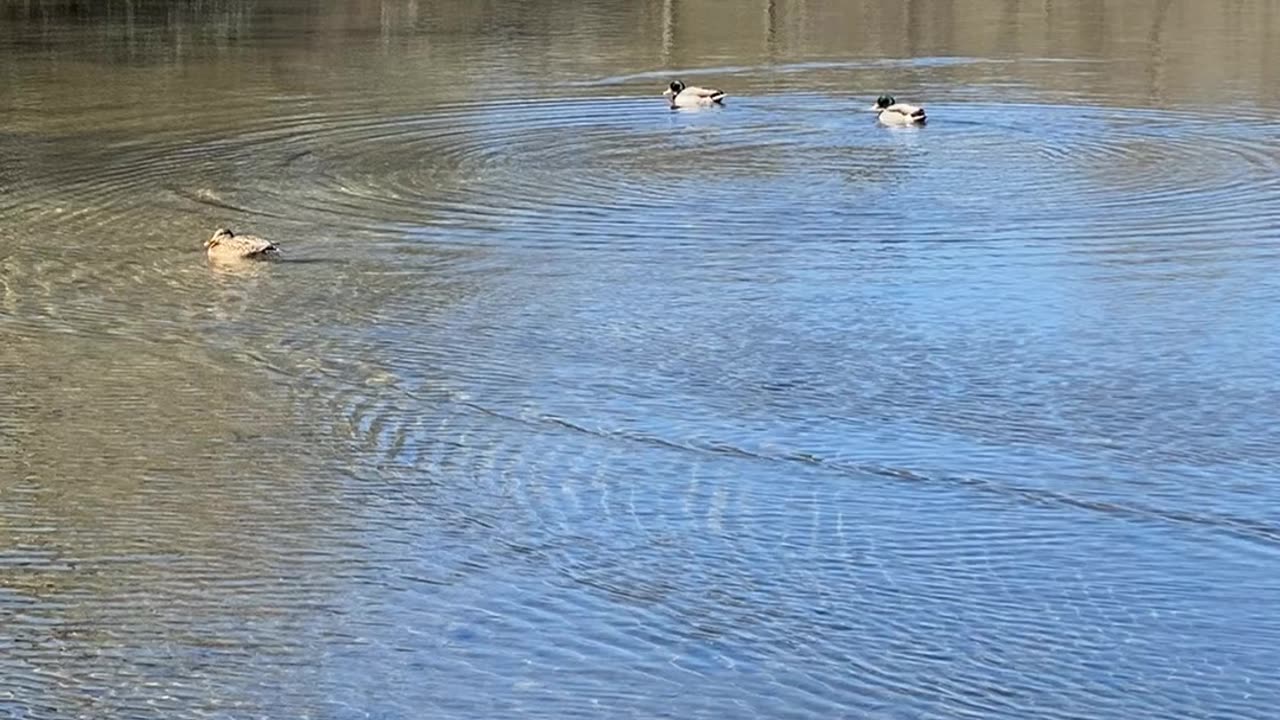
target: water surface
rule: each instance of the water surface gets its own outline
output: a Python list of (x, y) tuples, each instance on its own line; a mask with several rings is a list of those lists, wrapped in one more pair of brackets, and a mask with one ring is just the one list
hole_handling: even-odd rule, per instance
[[(1270, 718), (1280, 700), (1280, 455), (1280, 94), (1272, 3), (787, 2), (297, 3), (28, 2), (0, 1), (0, 718), (101, 717)], [(199, 245), (219, 224), (277, 239), (288, 262), (230, 270), (206, 266)], [(729, 90), (726, 108), (669, 113), (658, 94), (672, 76)], [(928, 105), (924, 129), (880, 129), (864, 109), (883, 91)]]

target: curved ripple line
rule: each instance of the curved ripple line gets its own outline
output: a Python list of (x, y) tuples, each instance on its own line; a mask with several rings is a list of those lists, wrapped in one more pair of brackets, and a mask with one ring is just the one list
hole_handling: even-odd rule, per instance
[[(515, 227), (527, 243), (562, 243), (599, 236), (602, 228), (621, 241), (651, 240), (664, 209), (699, 205), (719, 210), (713, 217), (683, 210), (663, 222), (683, 235), (713, 226), (725, 236), (765, 240), (757, 213), (731, 211), (774, 193), (779, 177), (792, 186), (791, 206), (825, 208), (837, 218), (873, 217), (876, 193), (891, 192), (901, 176), (920, 176), (930, 155), (863, 126), (843, 99), (804, 96), (811, 111), (796, 113), (786, 94), (753, 99), (753, 106), (699, 114), (669, 113), (655, 97), (573, 97), (474, 102), (442, 106), (417, 114), (388, 116), (375, 111), (307, 112), (254, 120), (236, 134), (195, 143), (164, 135), (151, 142), (121, 145), (54, 168), (42, 194), (14, 203), (41, 220), (85, 230), (123, 217), (149, 204), (148, 187), (170, 187), (194, 214), (205, 208), (369, 231), (438, 229), (450, 233)], [(956, 212), (973, 213), (974, 200), (1005, 196), (1012, 180), (1019, 190), (1006, 214), (1018, 220), (1017, 234), (1062, 231), (1086, 223), (1098, 236), (1139, 237), (1153, 227), (1236, 226), (1280, 221), (1275, 195), (1280, 188), (1280, 160), (1269, 121), (1263, 114), (1237, 116), (1225, 131), (1212, 113), (1085, 106), (1010, 104), (944, 106), (932, 131), (956, 133), (948, 142), (949, 162), (968, 179), (963, 186), (917, 179), (918, 200), (946, 210), (934, 224), (922, 210), (919, 235), (944, 239)], [(828, 238), (832, 225), (816, 215), (800, 213), (791, 231), (795, 237)], [(992, 156), (1014, 174), (984, 172)], [(690, 156), (714, 158), (714, 162), (688, 162)]]

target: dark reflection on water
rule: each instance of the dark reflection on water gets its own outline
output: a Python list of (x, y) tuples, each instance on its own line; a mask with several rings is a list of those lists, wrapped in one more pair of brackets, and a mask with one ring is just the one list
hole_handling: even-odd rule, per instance
[[(0, 717), (556, 717), (1269, 718), (1280, 699), (1280, 630), (1271, 600), (1280, 591), (1279, 366), (1280, 111), (1270, 3), (790, 2), (446, 3), (0, 2), (0, 608)], [(280, 241), (287, 262), (226, 268), (205, 266), (199, 244), (221, 223)], [(667, 112), (657, 92), (675, 75), (728, 88), (729, 105), (709, 112)], [(923, 130), (882, 130), (863, 109), (883, 90), (927, 104), (932, 122)]]

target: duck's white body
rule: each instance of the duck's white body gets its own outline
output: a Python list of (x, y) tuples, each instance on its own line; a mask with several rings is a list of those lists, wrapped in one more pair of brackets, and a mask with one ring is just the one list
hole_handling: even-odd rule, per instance
[(248, 260), (267, 260), (280, 258), (281, 253), (279, 247), (263, 238), (251, 235), (238, 235), (225, 228), (219, 228), (204, 244), (209, 260), (217, 262), (230, 262)]
[(899, 126), (922, 125), (928, 122), (924, 108), (909, 104), (896, 102), (891, 96), (882, 96), (871, 109), (877, 112), (878, 121), (882, 124), (889, 126)]
[(717, 104), (721, 104), (726, 95), (723, 91), (718, 89), (693, 86), (685, 86), (680, 80), (672, 82), (668, 88), (664, 91), (663, 95), (668, 98), (671, 108), (708, 107)]

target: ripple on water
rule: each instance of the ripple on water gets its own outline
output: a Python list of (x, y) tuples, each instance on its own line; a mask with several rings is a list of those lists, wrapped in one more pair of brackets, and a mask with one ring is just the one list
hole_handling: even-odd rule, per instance
[[(400, 114), (314, 110), (252, 121), (235, 134), (120, 144), (59, 166), (12, 206), (53, 241), (0, 257), (6, 329), (24, 337), (18, 395), (6, 402), (40, 432), (0, 425), (26, 484), (0, 485), (0, 569), (0, 611), (18, 619), (0, 629), (3, 671), (40, 715), (66, 715), (67, 687), (93, 687), (101, 707), (144, 715), (148, 700), (216, 715), (314, 713), (489, 715), (527, 711), (648, 716), (678, 704), (686, 717), (756, 716), (1089, 717), (1261, 715), (1244, 696), (1276, 697), (1274, 622), (1242, 601), (1274, 593), (1275, 514), (1172, 464), (1264, 470), (1267, 431), (1218, 419), (1253, 444), (1208, 437), (1169, 443), (1137, 410), (1185, 411), (1177, 391), (1222, 410), (1163, 336), (1147, 335), (1151, 357), (1116, 352), (1110, 335), (1027, 336), (1026, 289), (999, 276), (1070, 267), (1080, 246), (1138, 260), (1164, 241), (1195, 249), (1253, 224), (1276, 224), (1274, 130), (1261, 114), (1223, 132), (1211, 114), (1087, 106), (931, 104), (932, 125), (908, 132), (879, 129), (851, 98), (779, 93), (735, 98), (722, 111), (669, 113), (658, 98), (593, 97), (465, 103)], [(266, 226), (304, 261), (226, 277), (207, 272), (195, 248), (214, 218)], [(1116, 364), (1140, 356), (1169, 384), (1153, 389), (1114, 380)], [(1232, 237), (1238, 264), (1276, 252), (1255, 232)], [(1095, 439), (1145, 420), (1149, 431), (1119, 447)], [(168, 218), (131, 236), (116, 226), (138, 215)]]
[(727, 238), (771, 239), (777, 224), (761, 224), (784, 213), (790, 222), (788, 239), (824, 239), (884, 213), (884, 194), (907, 192), (924, 207), (907, 239), (946, 238), (958, 216), (980, 223), (997, 214), (996, 238), (1042, 237), (1087, 226), (1094, 242), (1112, 243), (1163, 229), (1278, 222), (1269, 197), (1280, 183), (1271, 122), (1264, 113), (1238, 115), (1226, 126), (1216, 113), (1081, 106), (938, 104), (928, 129), (895, 133), (875, 127), (856, 100), (826, 95), (778, 94), (738, 98), (724, 110), (668, 113), (658, 98), (592, 97), (497, 101), (441, 106), (420, 114), (314, 111), (255, 120), (234, 134), (201, 141), (160, 135), (152, 142), (108, 147), (61, 165), (51, 184), (60, 194), (27, 202), (25, 211), (85, 230), (123, 221), (155, 200), (155, 187), (172, 188), (169, 202), (190, 212), (224, 211), (299, 227), (320, 222), (341, 232), (383, 234), (429, 231), (440, 241), (468, 230), (518, 229), (524, 243), (589, 244), (606, 234), (618, 244), (711, 234)]

